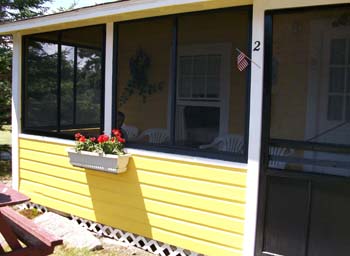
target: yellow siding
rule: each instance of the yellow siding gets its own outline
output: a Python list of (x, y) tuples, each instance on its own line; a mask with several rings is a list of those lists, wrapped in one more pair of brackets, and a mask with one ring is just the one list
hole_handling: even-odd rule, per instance
[(213, 166), (134, 155), (131, 159), (126, 173), (118, 175), (73, 167), (69, 163), (66, 151), (68, 146), (25, 139), (20, 139), (20, 190), (30, 196), (34, 202), (88, 219), (191, 250), (213, 256), (242, 255), (245, 210), (246, 170)]

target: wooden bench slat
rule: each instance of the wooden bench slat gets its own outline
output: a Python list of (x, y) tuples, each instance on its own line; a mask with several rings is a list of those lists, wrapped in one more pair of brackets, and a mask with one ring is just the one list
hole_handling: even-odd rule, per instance
[(27, 196), (15, 190), (10, 188), (3, 184), (0, 184), (0, 207), (3, 206), (13, 205), (25, 202), (31, 200)]
[(34, 223), (11, 208), (9, 207), (0, 207), (0, 211), (8, 224), (10, 225), (12, 229), (19, 239), (27, 245), (38, 246), (42, 246), (43, 243), (49, 247), (53, 247), (57, 245), (60, 245), (64, 242), (60, 239), (49, 233), (45, 230)]

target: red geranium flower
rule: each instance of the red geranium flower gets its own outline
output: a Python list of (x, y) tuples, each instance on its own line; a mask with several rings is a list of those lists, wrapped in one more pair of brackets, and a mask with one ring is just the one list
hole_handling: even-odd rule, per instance
[(79, 138), (79, 142), (86, 142), (86, 140), (85, 136), (82, 136), (82, 134)]
[(91, 142), (95, 142), (96, 140), (96, 138), (95, 137), (91, 137), (90, 140)]
[(118, 129), (113, 129), (112, 132), (114, 135), (114, 136), (118, 137), (122, 135), (120, 130)]
[(76, 133), (75, 136), (76, 141), (77, 140), (82, 136), (81, 133)]
[(119, 136), (118, 138), (117, 136), (117, 140), (121, 143), (125, 143), (125, 139)]
[(103, 134), (99, 136), (97, 140), (98, 140), (99, 143), (107, 142), (109, 140), (109, 136), (104, 134)]

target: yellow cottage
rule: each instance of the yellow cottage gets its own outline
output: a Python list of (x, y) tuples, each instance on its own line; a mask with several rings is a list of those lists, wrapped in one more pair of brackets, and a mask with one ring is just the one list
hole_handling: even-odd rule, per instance
[[(13, 103), (12, 107), (14, 188), (30, 196), (34, 203), (58, 210), (132, 234), (137, 241), (153, 241), (148, 250), (164, 255), (258, 256), (263, 255), (286, 256), (314, 256), (345, 255), (349, 254), (350, 206), (350, 5), (348, 0), (168, 0), (129, 0), (110, 3), (0, 25), (0, 35), (13, 34)], [(74, 134), (78, 132), (91, 136), (110, 134), (112, 129), (122, 124), (121, 128), (127, 139), (127, 151), (131, 156), (125, 173), (116, 174), (71, 166), (66, 149), (74, 145)]]

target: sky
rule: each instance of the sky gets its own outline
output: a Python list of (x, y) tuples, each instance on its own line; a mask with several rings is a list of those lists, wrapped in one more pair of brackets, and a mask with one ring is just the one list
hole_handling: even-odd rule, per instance
[[(53, 10), (55, 10), (60, 7), (64, 7), (66, 8), (70, 6), (74, 1), (75, 0), (52, 0), (52, 2), (45, 5), (46, 6), (50, 8), (50, 12)], [(75, 9), (76, 8), (98, 4), (115, 1), (116, 0), (76, 0), (77, 5), (76, 5)]]

